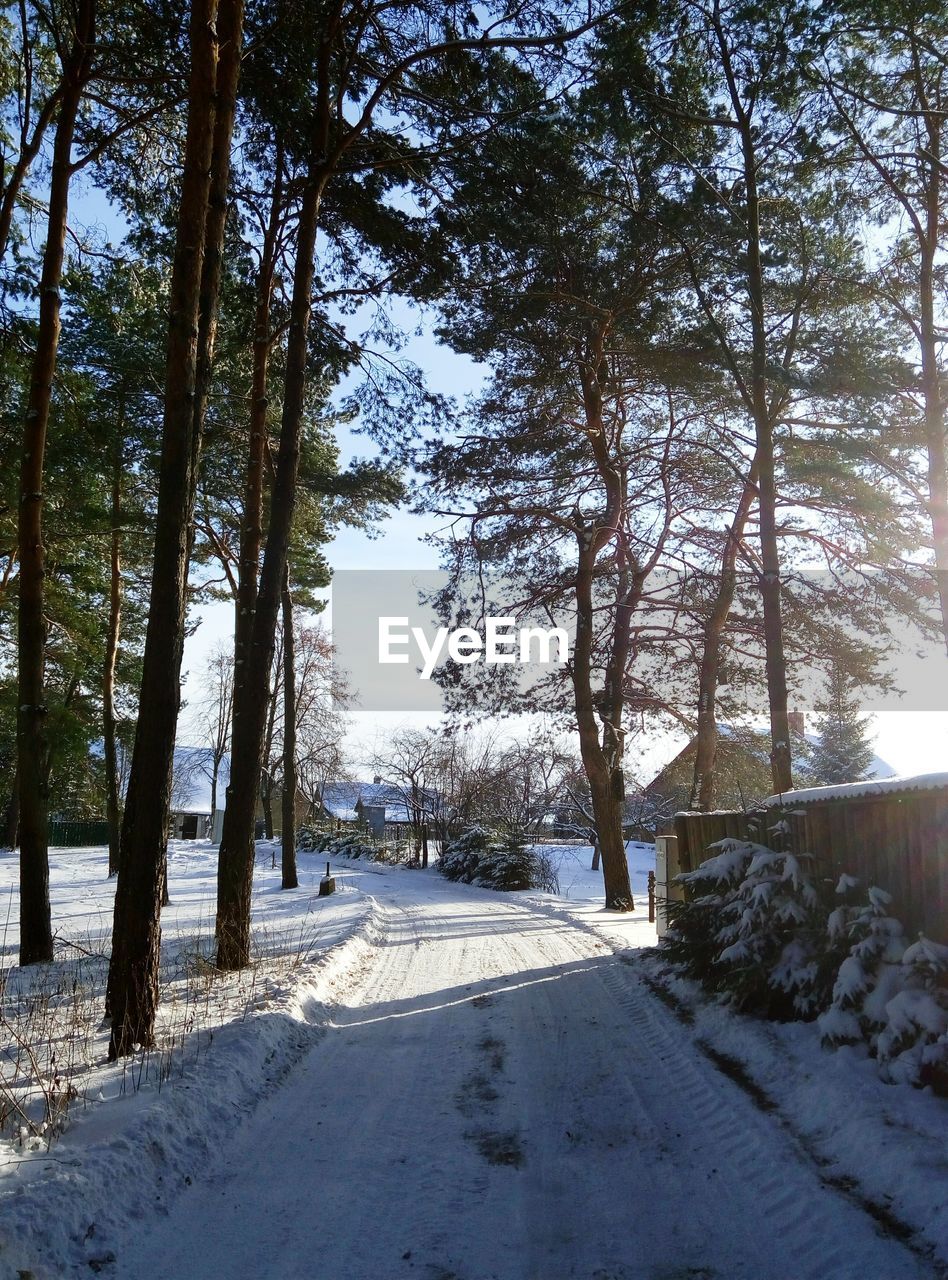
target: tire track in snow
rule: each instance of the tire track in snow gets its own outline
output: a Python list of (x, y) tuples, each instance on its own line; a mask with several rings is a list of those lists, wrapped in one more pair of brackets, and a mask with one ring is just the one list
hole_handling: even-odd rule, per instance
[[(510, 934), (505, 943), (519, 971), (529, 971), (541, 959), (557, 965), (581, 958), (586, 969), (594, 968), (610, 998), (624, 1012), (631, 1032), (626, 1045), (630, 1067), (627, 1084), (638, 1105), (636, 1123), (645, 1146), (660, 1147), (670, 1110), (683, 1138), (676, 1157), (689, 1171), (691, 1185), (699, 1184), (706, 1167), (714, 1174), (727, 1170), (727, 1182), (719, 1178), (715, 1187), (717, 1218), (743, 1217), (750, 1225), (747, 1257), (716, 1260), (719, 1268), (706, 1272), (699, 1266), (666, 1272), (642, 1256), (631, 1271), (622, 1266), (600, 1272), (603, 1277), (712, 1275), (730, 1280), (906, 1280), (935, 1275), (895, 1241), (885, 1239), (862, 1209), (827, 1187), (807, 1165), (776, 1119), (763, 1118), (739, 1089), (703, 1058), (699, 1048), (624, 963), (590, 955), (590, 946), (578, 944), (582, 933), (596, 939), (598, 951), (606, 950), (596, 931), (564, 928), (563, 917), (549, 940), (541, 933)], [(547, 1123), (527, 1125), (527, 1153), (533, 1186), (529, 1196), (537, 1203), (556, 1203), (549, 1171), (556, 1153), (555, 1134), (569, 1112), (562, 1087), (545, 1093), (537, 1089)], [(544, 1246), (526, 1229), (524, 1243), (532, 1261), (526, 1273), (531, 1280), (552, 1275)], [(554, 1018), (555, 1040), (546, 1050), (556, 1061), (577, 1035), (577, 1028)], [(555, 1008), (555, 988), (535, 987), (547, 999), (543, 1016), (535, 1019), (533, 1031), (539, 1038)], [(711, 1240), (716, 1224), (706, 1205), (692, 1208)], [(537, 913), (505, 902), (497, 914), (535, 920)], [(765, 1259), (760, 1252), (761, 1237), (779, 1244)], [(571, 1267), (561, 1275), (593, 1275)], [(529, 1099), (519, 1098), (520, 1111), (529, 1111)], [(642, 1177), (643, 1170), (629, 1168), (629, 1177)], [(885, 1272), (879, 1272), (880, 1254), (885, 1255)]]
[[(765, 1237), (780, 1243), (776, 1255), (763, 1259), (751, 1238), (747, 1258), (727, 1261), (714, 1274), (733, 1280), (745, 1276), (750, 1280), (788, 1280), (787, 1259), (792, 1257), (792, 1280), (908, 1280), (937, 1274), (877, 1227), (859, 1203), (826, 1185), (777, 1118), (763, 1117), (735, 1084), (707, 1061), (696, 1043), (621, 960), (589, 960), (589, 948), (574, 945), (580, 931), (566, 930), (553, 935), (562, 942), (572, 938), (571, 952), (596, 968), (609, 997), (624, 1011), (633, 1034), (627, 1046), (630, 1065), (629, 1082), (638, 1102), (640, 1127), (657, 1149), (663, 1144), (662, 1128), (642, 1117), (673, 1114), (676, 1128), (685, 1135), (679, 1161), (699, 1165), (690, 1171), (694, 1183), (705, 1168), (716, 1175), (726, 1168), (729, 1185), (716, 1184), (720, 1217), (743, 1216), (753, 1223), (766, 1223)], [(537, 954), (562, 962), (567, 958), (549, 946), (538, 946), (535, 933), (509, 943), (523, 970), (536, 962)], [(562, 1090), (546, 1098), (554, 1131), (562, 1119)], [(878, 1272), (880, 1253), (886, 1256), (886, 1272)], [(713, 1237), (715, 1222), (707, 1217), (707, 1234)], [(562, 1034), (553, 1050), (557, 1056), (563, 1049)], [(507, 907), (512, 914), (524, 908)]]
[[(912, 1252), (880, 1231), (869, 1215), (823, 1182), (802, 1160), (797, 1146), (777, 1119), (762, 1114), (736, 1085), (703, 1058), (699, 1047), (625, 963), (607, 966), (603, 979), (646, 1047), (655, 1066), (664, 1062), (671, 1068), (659, 1088), (654, 1074), (636, 1076), (646, 1104), (655, 1107), (673, 1105), (681, 1123), (706, 1147), (709, 1139), (717, 1159), (730, 1165), (732, 1176), (756, 1187), (755, 1213), (792, 1263), (794, 1280), (893, 1280), (902, 1277), (936, 1276), (934, 1269), (924, 1269)], [(885, 1277), (878, 1274), (880, 1243), (887, 1256)], [(845, 1220), (861, 1229), (849, 1234), (843, 1226)], [(774, 1157), (781, 1154), (786, 1158), (775, 1168)]]

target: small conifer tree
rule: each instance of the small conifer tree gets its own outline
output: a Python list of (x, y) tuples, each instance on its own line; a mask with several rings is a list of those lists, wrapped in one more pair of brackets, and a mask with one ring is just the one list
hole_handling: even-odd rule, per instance
[(816, 722), (819, 739), (811, 750), (808, 768), (808, 781), (819, 786), (840, 784), (863, 780), (875, 754), (868, 736), (869, 718), (861, 714), (851, 679), (835, 665), (829, 676), (826, 694), (816, 707), (818, 718)]

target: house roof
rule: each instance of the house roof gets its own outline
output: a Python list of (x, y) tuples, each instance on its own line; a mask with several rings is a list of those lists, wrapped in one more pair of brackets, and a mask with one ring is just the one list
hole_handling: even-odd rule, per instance
[[(748, 753), (759, 757), (762, 763), (769, 761), (769, 741), (767, 731), (728, 724), (718, 724), (717, 729), (719, 737), (733, 740)], [(645, 792), (650, 792), (662, 781), (673, 766), (695, 748), (697, 740), (695, 735), (660, 771), (645, 787)], [(865, 772), (866, 780), (895, 778), (897, 772), (890, 764), (880, 757), (874, 755)], [(805, 733), (801, 736), (811, 746), (817, 745), (820, 740), (819, 734)]]
[(368, 806), (378, 807), (385, 806), (385, 822), (411, 822), (407, 790), (395, 784), (383, 783), (367, 783), (360, 786), (360, 801), (363, 807)]
[(359, 782), (330, 781), (325, 784), (322, 795), (322, 805), (330, 816), (341, 821), (349, 822), (357, 820), (359, 807), (385, 807), (385, 821), (395, 823), (411, 821), (407, 789), (396, 784)]
[[(743, 750), (748, 757), (756, 757), (761, 765), (766, 765), (769, 757), (769, 752), (764, 734), (758, 730), (727, 724), (717, 724), (718, 739), (731, 739), (739, 750)], [(666, 783), (667, 775), (681, 762), (696, 750), (697, 736), (695, 734), (661, 769), (642, 789), (647, 794), (659, 791), (662, 785)]]
[(325, 783), (322, 792), (322, 806), (331, 817), (347, 822), (355, 821), (357, 817), (356, 806), (359, 800), (361, 784), (357, 782), (339, 781), (330, 781)]

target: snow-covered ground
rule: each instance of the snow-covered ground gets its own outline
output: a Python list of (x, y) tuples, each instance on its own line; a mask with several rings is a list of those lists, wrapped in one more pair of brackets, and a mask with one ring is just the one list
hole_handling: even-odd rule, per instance
[[(213, 1158), (268, 1089), (275, 1087), (315, 1042), (336, 988), (372, 938), (372, 899), (345, 884), (332, 897), (317, 897), (322, 866), (310, 858), (301, 864), (299, 892), (281, 893), (278, 851), (262, 841), (256, 848), (253, 967), (238, 975), (218, 975), (212, 966), (217, 850), (206, 841), (172, 841), (169, 851), (170, 906), (163, 912), (162, 995), (158, 1049), (111, 1066), (106, 1061), (108, 1031), (101, 1025), (114, 884), (106, 879), (107, 853), (101, 848), (51, 850), (50, 885), (57, 960), (52, 966), (5, 970), (0, 1018), (0, 1108), (7, 1137), (0, 1140), (0, 1276), (61, 1276), (79, 1255), (93, 1265), (109, 1257), (102, 1241), (131, 1221), (158, 1211), (177, 1184), (174, 1170)], [(4, 963), (13, 965), (17, 950), (16, 855), (0, 854)], [(52, 1115), (44, 1133), (33, 1132), (43, 1122), (47, 1098)], [(27, 1108), (21, 1085), (25, 1080), (33, 1099)]]
[[(587, 844), (565, 845), (545, 844), (535, 847), (541, 849), (556, 870), (559, 879), (560, 895), (576, 903), (594, 903), (601, 906), (604, 901), (602, 871), (592, 871), (592, 847)], [(626, 845), (633, 895), (638, 899), (646, 900), (648, 873), (655, 870), (655, 845), (629, 840)]]
[[(638, 910), (631, 916), (606, 915), (586, 848), (559, 849), (561, 895), (505, 895), (446, 882), (437, 874), (353, 862), (335, 866), (338, 894), (320, 901), (314, 894), (326, 860), (302, 854), (302, 890), (282, 894), (265, 849), (258, 854), (256, 913), (260, 958), (252, 973), (224, 981), (207, 971), (213, 920), (213, 853), (192, 843), (172, 850), (172, 899), (164, 920), (168, 953), (166, 1034), (177, 1044), (141, 1066), (105, 1067), (103, 1031), (82, 1040), (92, 1062), (64, 1133), (47, 1152), (6, 1144), (0, 1180), (0, 1278), (30, 1273), (40, 1280), (96, 1273), (121, 1280), (296, 1280), (490, 1280), (912, 1280), (948, 1274), (948, 1106), (927, 1095), (881, 1085), (859, 1059), (819, 1052), (813, 1029), (762, 1026), (707, 1007), (643, 948), (655, 941), (644, 912), (648, 849), (632, 855)], [(69, 851), (53, 859), (54, 918), (65, 947), (49, 986), (83, 959), (91, 986), (108, 931), (110, 894), (102, 851)], [(194, 1022), (174, 1011), (174, 991)]]

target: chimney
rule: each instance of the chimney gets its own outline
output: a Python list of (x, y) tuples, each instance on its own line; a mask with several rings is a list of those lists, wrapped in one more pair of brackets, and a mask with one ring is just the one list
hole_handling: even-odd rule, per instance
[(381, 775), (376, 774), (373, 779), (373, 784), (378, 785), (382, 783), (382, 779)]
[(792, 733), (802, 737), (805, 733), (805, 719), (804, 712), (800, 711), (790, 711), (788, 717), (790, 729)]

